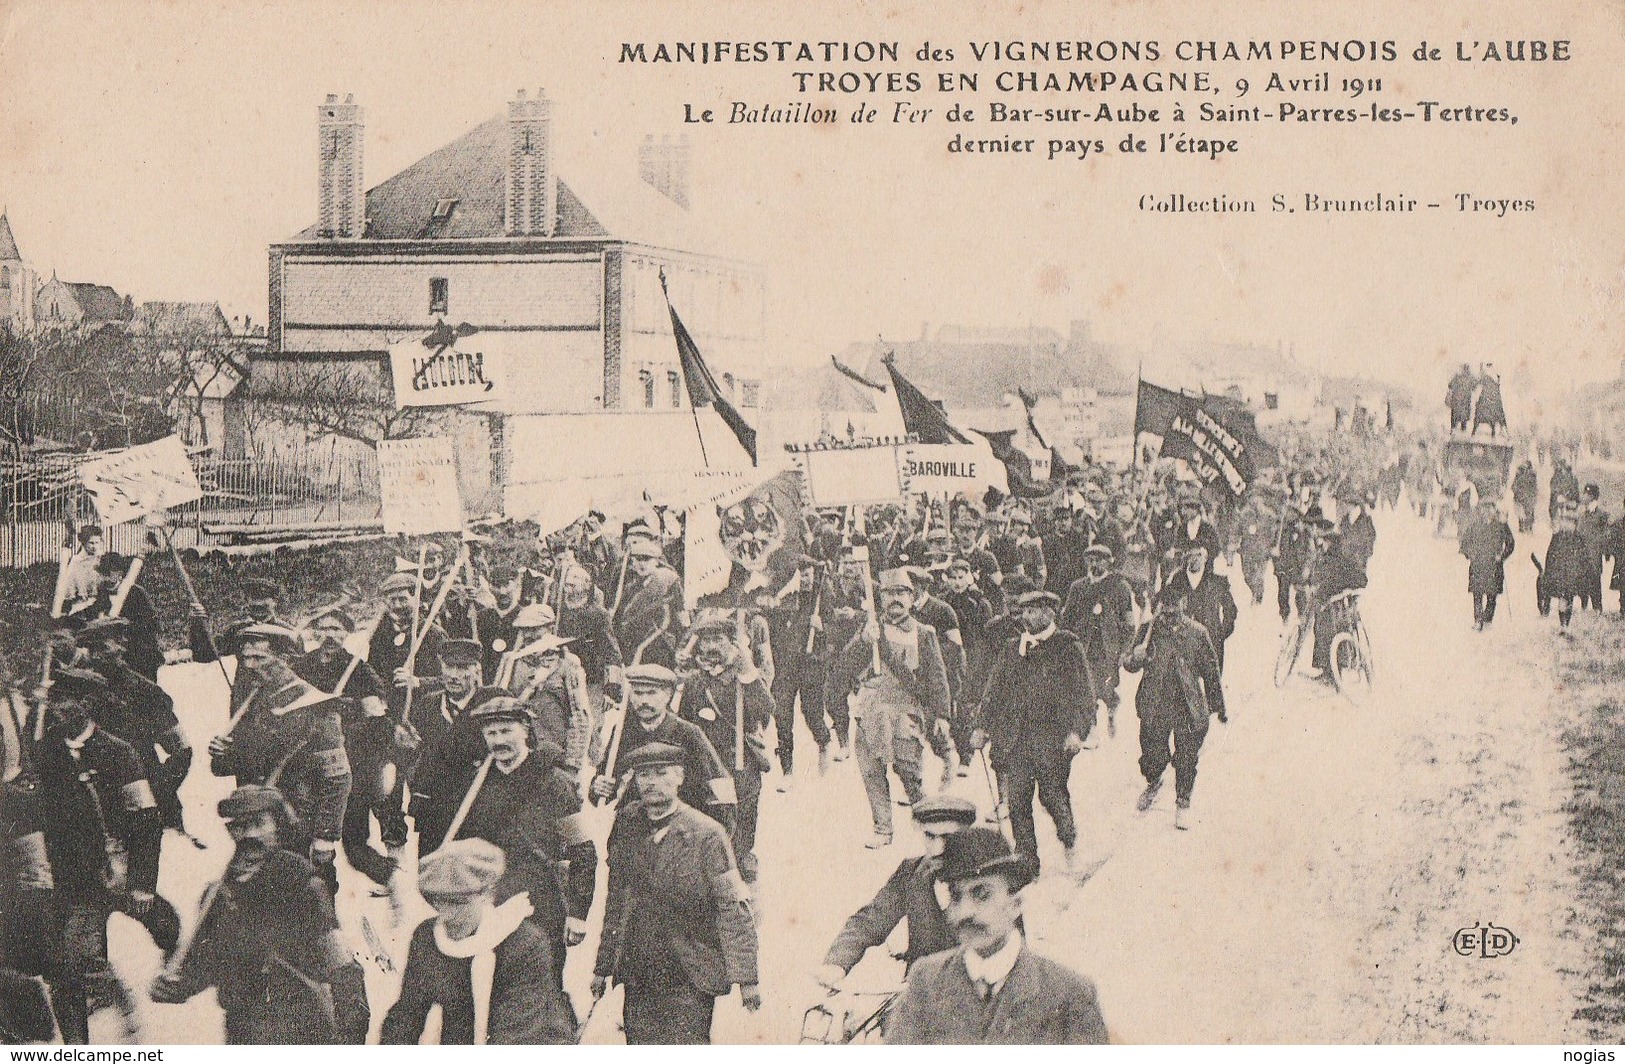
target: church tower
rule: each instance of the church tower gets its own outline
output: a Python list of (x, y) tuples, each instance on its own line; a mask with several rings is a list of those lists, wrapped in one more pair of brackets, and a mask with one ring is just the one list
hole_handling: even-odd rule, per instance
[(22, 259), (7, 216), (0, 212), (0, 327), (24, 334), (33, 332), (35, 325), (34, 304), (37, 281), (35, 274)]

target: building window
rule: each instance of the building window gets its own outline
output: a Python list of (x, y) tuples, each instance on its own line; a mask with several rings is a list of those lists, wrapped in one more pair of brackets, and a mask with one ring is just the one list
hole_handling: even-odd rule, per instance
[(653, 409), (655, 405), (655, 379), (653, 373), (648, 370), (640, 370), (639, 378), (643, 393), (645, 409)]
[(8, 267), (0, 267), (0, 288), (7, 288), (11, 286), (10, 275), (10, 271)]
[(755, 380), (742, 380), (741, 385), (741, 392), (740, 405), (744, 408), (755, 408), (759, 407), (760, 382)]
[(679, 373), (675, 371), (668, 371), (667, 376), (670, 393), (671, 404), (672, 408), (678, 408), (682, 405), (681, 400), (681, 383)]
[(433, 220), (437, 222), (444, 222), (449, 219), (459, 200), (453, 198), (443, 198), (438, 200), (433, 213)]
[(449, 281), (445, 278), (431, 278), (429, 284), (429, 314), (449, 314)]

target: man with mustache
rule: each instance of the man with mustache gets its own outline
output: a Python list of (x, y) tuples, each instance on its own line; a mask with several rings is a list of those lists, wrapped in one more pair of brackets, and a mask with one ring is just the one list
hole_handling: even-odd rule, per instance
[(83, 1045), (89, 1038), (89, 1015), (110, 1003), (119, 1007), (129, 1032), (136, 1033), (132, 995), (108, 962), (107, 922), (112, 913), (123, 911), (142, 923), (166, 954), (176, 948), (180, 921), (173, 907), (156, 892), (163, 825), (139, 758), (129, 745), (98, 727), (92, 713), (110, 697), (106, 682), (96, 673), (70, 668), (60, 672), (53, 683), (45, 741), (35, 751), (45, 844), (53, 877), (61, 929), (57, 972), (50, 983), (65, 1042)]
[(721, 827), (680, 800), (687, 757), (681, 748), (655, 741), (644, 745), (626, 757), (637, 798), (619, 812), (608, 843), (608, 884), (603, 933), (591, 988), (594, 1000), (601, 998), (613, 981), (625, 985), (624, 1026), (628, 1044), (709, 1044), (715, 999), (739, 985), (743, 1007), (754, 1012), (762, 1006), (757, 973), (757, 938), (748, 889), (740, 876), (729, 841)]
[(484, 668), (480, 645), (471, 640), (449, 639), (440, 648), (440, 690), (426, 698), (421, 712), (414, 710), (419, 737), (418, 758), (412, 775), (409, 811), (419, 834), (419, 854), (427, 854), (439, 847), (458, 807), (488, 751), (479, 723), (472, 711), (486, 700), (508, 694), (500, 688), (480, 686)]
[(483, 839), (499, 847), (506, 856), (506, 867), (495, 892), (498, 902), (526, 892), (535, 911), (532, 919), (550, 943), (553, 975), (561, 992), (566, 950), (586, 937), (586, 918), (593, 902), (598, 854), (580, 819), (581, 804), (573, 774), (561, 766), (561, 753), (553, 742), (532, 740), (533, 719), (527, 707), (512, 698), (500, 696), (484, 701), (472, 713), (488, 750), (489, 765), (478, 771), (463, 802), (467, 803), (466, 816), (448, 847), (460, 839)]
[(694, 643), (691, 671), (686, 672), (678, 712), (680, 719), (696, 724), (731, 769), (737, 808), (730, 837), (741, 873), (747, 883), (756, 880), (757, 864), (754, 847), (763, 774), (771, 768), (765, 750), (764, 731), (774, 716), (775, 705), (766, 678), (759, 672), (749, 647), (741, 642), (734, 621), (724, 617), (711, 617), (694, 624), (690, 637)]
[(1038, 858), (1033, 805), (1036, 796), (1052, 819), (1071, 868), (1078, 835), (1069, 792), (1069, 776), (1073, 757), (1082, 749), (1095, 723), (1097, 692), (1079, 637), (1056, 625), (1057, 596), (1047, 591), (1034, 591), (1022, 595), (1017, 604), (1024, 631), (1004, 647), (991, 675), (977, 715), (979, 723), (973, 746), (984, 740), (992, 744), (1006, 789), (1012, 831), (1017, 846), (1037, 872)]
[(1221, 724), (1228, 721), (1216, 653), (1205, 629), (1187, 615), (1187, 592), (1171, 585), (1158, 594), (1156, 617), (1146, 625), (1124, 663), (1129, 672), (1145, 672), (1135, 696), (1140, 725), (1140, 769), (1148, 785), (1137, 800), (1137, 811), (1147, 813), (1154, 805), (1170, 762), (1174, 765), (1176, 797), (1175, 827), (1184, 831), (1190, 827), (1188, 817), (1200, 750), (1209, 728), (1209, 715), (1216, 713)]
[(874, 834), (866, 845), (874, 850), (892, 842), (892, 802), (888, 770), (895, 771), (911, 804), (925, 798), (922, 779), (923, 737), (927, 730), (947, 735), (952, 711), (947, 676), (936, 631), (913, 616), (915, 590), (907, 572), (895, 569), (881, 573), (878, 589), (881, 617), (871, 619), (843, 650), (836, 668), (835, 688), (842, 698), (854, 691), (852, 716), (857, 725), (855, 751), (872, 816)]
[(1115, 569), (1112, 549), (1101, 543), (1095, 543), (1085, 551), (1085, 575), (1069, 588), (1059, 626), (1080, 636), (1098, 697), (1106, 707), (1108, 736), (1116, 737), (1115, 714), (1119, 704), (1120, 659), (1129, 646), (1135, 632), (1134, 593), (1129, 581)]
[(913, 808), (913, 818), (924, 838), (925, 854), (904, 859), (870, 902), (848, 919), (826, 954), (823, 967), (817, 972), (818, 983), (835, 993), (847, 975), (869, 950), (885, 944), (901, 921), (907, 920), (907, 945), (902, 958), (910, 967), (922, 958), (953, 947), (957, 941), (937, 892), (936, 874), (940, 868), (948, 837), (977, 823), (977, 808), (969, 800), (945, 794), (925, 799)]
[[(704, 732), (694, 723), (679, 718), (674, 711), (674, 697), (680, 684), (676, 673), (658, 664), (640, 664), (626, 668), (623, 681), (627, 686), (628, 712), (614, 747), (606, 750), (590, 789), (594, 803), (615, 798), (628, 771), (625, 759), (647, 743), (661, 742), (683, 750), (683, 782), (680, 796), (685, 804), (714, 818), (727, 831), (731, 831), (737, 815), (735, 779)], [(609, 772), (609, 757), (616, 757), (615, 772)]]
[[(338, 938), (332, 903), (307, 860), (282, 846), (295, 816), (278, 789), (258, 785), (241, 786), (219, 804), (218, 811), (236, 845), (222, 879), (205, 889), (203, 912), (184, 960), (176, 970), (165, 969), (151, 985), (152, 1000), (163, 1004), (182, 1004), (213, 985), (225, 1017), (226, 1044), (329, 1044), (352, 1040), (358, 1026), (364, 1039), (367, 1024), (365, 994), (356, 1000), (358, 969)], [(337, 978), (346, 989), (341, 993), (341, 1014), (335, 1014), (334, 983)], [(341, 1040), (341, 1028), (352, 1037)]]
[(278, 788), (293, 808), (298, 827), (282, 834), (282, 845), (309, 857), (332, 894), (337, 892), (336, 854), (353, 780), (339, 715), (333, 697), (312, 687), (297, 675), (288, 663), (296, 654), (297, 640), (293, 632), (271, 626), (254, 626), (243, 630), (231, 708), (233, 724), (227, 733), (209, 742), (212, 774), (236, 777), (237, 785), (256, 784)]
[[(372, 667), (346, 650), (343, 643), (355, 630), (355, 621), (342, 609), (334, 607), (316, 615), (308, 624), (317, 641), (315, 648), (289, 663), (296, 675), (317, 690), (335, 697), (352, 774), (352, 789), (346, 803), (342, 835), (344, 853), (351, 866), (380, 886), (387, 886), (396, 870), (408, 833), (398, 791), (393, 788), (397, 743), (410, 747), (412, 739), (387, 713), (385, 685)], [(370, 836), (373, 816), (379, 821), (381, 840), (388, 851), (383, 855), (371, 847)]]
[(1030, 950), (1021, 929), (1022, 892), (1034, 876), (1026, 855), (1014, 853), (999, 832), (974, 826), (948, 836), (937, 878), (948, 894), (947, 916), (959, 941), (958, 947), (921, 959), (910, 971), (906, 987), (886, 1029), (886, 1043), (960, 1045), (1105, 1044), (1109, 1039), (1093, 982)]

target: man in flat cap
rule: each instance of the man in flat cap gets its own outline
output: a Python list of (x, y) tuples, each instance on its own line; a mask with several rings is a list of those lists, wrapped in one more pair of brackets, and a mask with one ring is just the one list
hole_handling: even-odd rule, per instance
[(666, 564), (658, 542), (647, 537), (637, 537), (627, 544), (628, 571), (618, 609), (613, 613), (614, 633), (622, 652), (629, 660), (652, 662), (674, 668), (677, 645), (675, 637), (676, 619), (681, 609), (681, 581), (677, 573)]
[[(418, 577), (411, 573), (397, 572), (386, 578), (380, 586), (383, 609), (369, 642), (366, 660), (390, 689), (387, 700), (394, 718), (410, 724), (417, 718), (416, 706), (426, 694), (427, 682), (435, 676), (444, 634), (437, 626), (421, 632), (422, 613), (428, 609)], [(406, 673), (414, 634), (421, 643), (412, 664), (411, 677)], [(409, 718), (404, 712), (408, 686), (414, 687), (413, 710)]]
[(1021, 929), (1022, 893), (1033, 874), (1024, 855), (1012, 853), (1002, 834), (975, 826), (948, 837), (937, 878), (946, 886), (949, 897), (947, 914), (959, 940), (958, 947), (921, 959), (911, 970), (905, 990), (885, 1030), (887, 1044), (1104, 1044), (1109, 1040), (1093, 982), (1036, 953), (1026, 945)]
[(927, 798), (914, 806), (911, 813), (925, 840), (925, 854), (904, 859), (870, 902), (848, 919), (828, 950), (817, 976), (819, 983), (834, 992), (869, 950), (885, 945), (899, 923), (907, 921), (907, 945), (902, 958), (908, 967), (924, 957), (953, 947), (958, 943), (937, 892), (936, 876), (949, 835), (975, 825), (978, 811), (970, 800), (945, 794)]
[(679, 798), (687, 755), (680, 748), (658, 742), (644, 744), (626, 757), (637, 799), (620, 809), (608, 843), (608, 880), (604, 927), (591, 990), (596, 1001), (614, 981), (625, 985), (623, 1023), (628, 1044), (709, 1044), (715, 999), (739, 985), (742, 1004), (750, 1012), (761, 1008), (757, 971), (757, 938), (750, 900), (725, 833), (713, 820), (694, 811)]
[(1047, 567), (1042, 541), (1034, 534), (1032, 515), (1025, 505), (1013, 503), (1007, 506), (1004, 516), (1005, 533), (990, 537), (988, 548), (995, 557), (1004, 578), (1019, 574), (1031, 580), (1035, 587), (1043, 588), (1048, 578)]
[(1154, 805), (1170, 762), (1174, 765), (1176, 798), (1175, 827), (1188, 829), (1188, 814), (1196, 776), (1199, 753), (1209, 727), (1209, 715), (1216, 713), (1221, 723), (1228, 722), (1216, 653), (1205, 629), (1187, 615), (1187, 592), (1171, 585), (1158, 594), (1156, 616), (1144, 626), (1124, 663), (1129, 672), (1145, 672), (1135, 695), (1140, 727), (1140, 768), (1147, 784), (1136, 805), (1142, 814)]
[(419, 835), (419, 854), (430, 853), (440, 845), (455, 812), (488, 752), (480, 723), (471, 711), (487, 699), (508, 695), (504, 689), (480, 686), (484, 667), (480, 645), (471, 640), (447, 639), (439, 649), (440, 689), (427, 695), (421, 711), (414, 709), (415, 731), (419, 737), (410, 782), (411, 797), (409, 809)]
[(948, 565), (940, 598), (954, 612), (963, 646), (964, 670), (951, 727), (951, 738), (959, 759), (959, 775), (965, 776), (974, 753), (970, 741), (974, 725), (974, 712), (1000, 647), (988, 628), (993, 616), (993, 606), (976, 581), (971, 563), (963, 557), (955, 557)]
[(300, 826), (283, 834), (282, 845), (309, 857), (331, 892), (338, 888), (335, 861), (352, 780), (338, 708), (333, 697), (301, 680), (288, 663), (297, 655), (297, 638), (291, 630), (255, 625), (242, 631), (238, 656), (239, 675), (233, 688), (232, 723), (228, 731), (208, 744), (213, 775), (235, 777), (238, 785), (257, 784), (278, 788), (288, 800)]
[(285, 847), (287, 832), (296, 829), (293, 811), (277, 788), (251, 784), (240, 786), (217, 807), (236, 846), (222, 878), (205, 889), (197, 927), (186, 951), (157, 976), (150, 990), (154, 1002), (181, 1005), (212, 985), (225, 1016), (226, 1042), (234, 1045), (355, 1043), (366, 1038), (367, 1009), (360, 969), (338, 937), (332, 901), (308, 860)]
[(471, 712), (489, 751), (489, 763), (478, 770), (459, 806), (467, 810), (455, 838), (442, 845), (451, 846), (460, 839), (483, 839), (500, 847), (506, 856), (506, 870), (496, 891), (499, 902), (521, 893), (529, 894), (536, 924), (550, 943), (553, 975), (561, 981), (567, 948), (583, 940), (595, 889), (597, 851), (580, 818), (581, 803), (573, 774), (561, 767), (561, 752), (551, 741), (532, 739), (533, 719), (527, 706), (510, 697), (500, 696), (486, 700)]
[[(349, 652), (343, 643), (356, 630), (354, 619), (342, 608), (332, 607), (316, 615), (308, 624), (317, 641), (315, 648), (289, 662), (294, 673), (313, 688), (334, 697), (340, 716), (346, 751), (351, 766), (352, 788), (346, 803), (342, 837), (344, 854), (352, 867), (380, 886), (388, 885), (399, 864), (399, 853), (407, 841), (407, 827), (394, 777), (398, 742), (398, 722), (388, 714), (386, 685), (370, 665)], [(387, 853), (379, 853), (370, 843), (371, 825), (375, 815)]]
[(118, 1007), (131, 1031), (134, 1027), (133, 1000), (108, 962), (107, 922), (112, 912), (125, 912), (143, 924), (166, 955), (177, 946), (180, 922), (174, 908), (156, 892), (163, 825), (140, 759), (128, 744), (99, 728), (92, 713), (110, 697), (106, 682), (94, 672), (70, 668), (60, 672), (53, 683), (46, 738), (35, 750), (46, 849), (54, 880), (57, 910), (62, 921), (60, 966), (51, 986), (65, 1041), (79, 1045), (88, 1039), (88, 1016), (108, 1004)]
[(929, 731), (949, 731), (951, 704), (947, 676), (936, 631), (913, 616), (915, 589), (907, 573), (895, 569), (882, 572), (878, 584), (880, 618), (872, 618), (842, 651), (834, 671), (834, 687), (842, 698), (852, 693), (852, 715), (857, 725), (855, 750), (872, 817), (874, 833), (866, 846), (877, 849), (892, 842), (892, 802), (888, 770), (896, 771), (910, 804), (923, 799), (923, 736)]
[(571, 772), (577, 771), (586, 756), (593, 716), (589, 707), (591, 697), (582, 663), (569, 650), (570, 640), (545, 630), (532, 638), (527, 636), (515, 664), (507, 690), (529, 707), (534, 717), (537, 736), (554, 743), (564, 752), (564, 765)]
[(244, 599), (243, 618), (232, 623), (217, 637), (209, 631), (209, 619), (200, 604), (194, 603), (189, 614), (189, 644), (195, 661), (206, 663), (237, 654), (242, 632), (251, 626), (266, 625), (288, 628), (292, 626), (280, 616), (280, 605), (283, 595), (282, 587), (274, 581), (256, 578), (242, 580), (240, 589)]
[(699, 620), (689, 632), (694, 649), (677, 710), (680, 718), (697, 726), (731, 770), (737, 806), (730, 838), (745, 882), (755, 882), (758, 866), (754, 851), (762, 778), (771, 766), (765, 751), (764, 731), (774, 716), (775, 704), (766, 679), (761, 675), (733, 620), (720, 616)]
[(1228, 578), (1212, 571), (1212, 559), (1203, 545), (1188, 547), (1182, 560), (1182, 568), (1169, 578), (1164, 587), (1174, 587), (1186, 595), (1188, 615), (1207, 630), (1222, 673), (1225, 657), (1225, 644), (1234, 631), (1237, 617), (1237, 608)]
[(422, 861), (418, 888), (437, 914), (417, 927), (412, 936), (399, 996), (383, 1021), (381, 1044), (418, 1045), (429, 1032), (431, 1012), (438, 1006), (441, 1012), (436, 1045), (492, 1045), (571, 1044), (576, 1038), (576, 1018), (546, 940), (529, 919), (531, 900), (521, 893), (496, 903), (507, 865), (503, 850), (481, 838), (453, 841)]
[(1079, 635), (1100, 700), (1106, 706), (1108, 735), (1116, 736), (1115, 715), (1119, 704), (1120, 660), (1132, 642), (1136, 628), (1134, 593), (1129, 581), (1116, 569), (1113, 551), (1102, 543), (1094, 543), (1085, 552), (1085, 575), (1069, 588), (1059, 622), (1061, 627)]
[(1078, 834), (1068, 789), (1072, 758), (1082, 749), (1095, 724), (1097, 690), (1079, 637), (1057, 625), (1058, 599), (1052, 592), (1034, 590), (1023, 595), (1017, 602), (1024, 631), (1004, 648), (990, 678), (978, 712), (979, 731), (985, 736), (1006, 788), (1012, 830), (1017, 846), (1037, 871), (1038, 857), (1033, 805), (1035, 794), (1053, 821), (1070, 868)]
[(679, 718), (674, 709), (679, 680), (671, 669), (657, 664), (638, 664), (627, 667), (623, 674), (627, 690), (628, 712), (615, 742), (606, 749), (590, 789), (595, 803), (614, 798), (628, 772), (625, 759), (642, 746), (652, 742), (666, 743), (684, 751), (684, 770), (681, 797), (686, 805), (712, 817), (729, 832), (737, 818), (737, 799), (733, 773), (726, 766), (718, 752), (697, 724)]
[(192, 765), (193, 750), (181, 729), (171, 697), (157, 684), (135, 670), (127, 660), (129, 625), (125, 619), (104, 617), (90, 622), (78, 633), (77, 640), (91, 669), (108, 683), (107, 697), (92, 709), (98, 724), (107, 732), (129, 744), (141, 760), (144, 774), (149, 779), (164, 827), (185, 833), (183, 812), (178, 792)]

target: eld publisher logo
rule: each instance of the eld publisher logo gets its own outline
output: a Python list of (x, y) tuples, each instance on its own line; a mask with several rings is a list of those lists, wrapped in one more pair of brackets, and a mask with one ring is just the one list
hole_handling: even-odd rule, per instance
[(1520, 941), (1511, 930), (1493, 924), (1483, 925), (1476, 921), (1471, 927), (1458, 930), (1452, 938), (1453, 948), (1458, 955), (1465, 957), (1496, 958), (1511, 954)]

